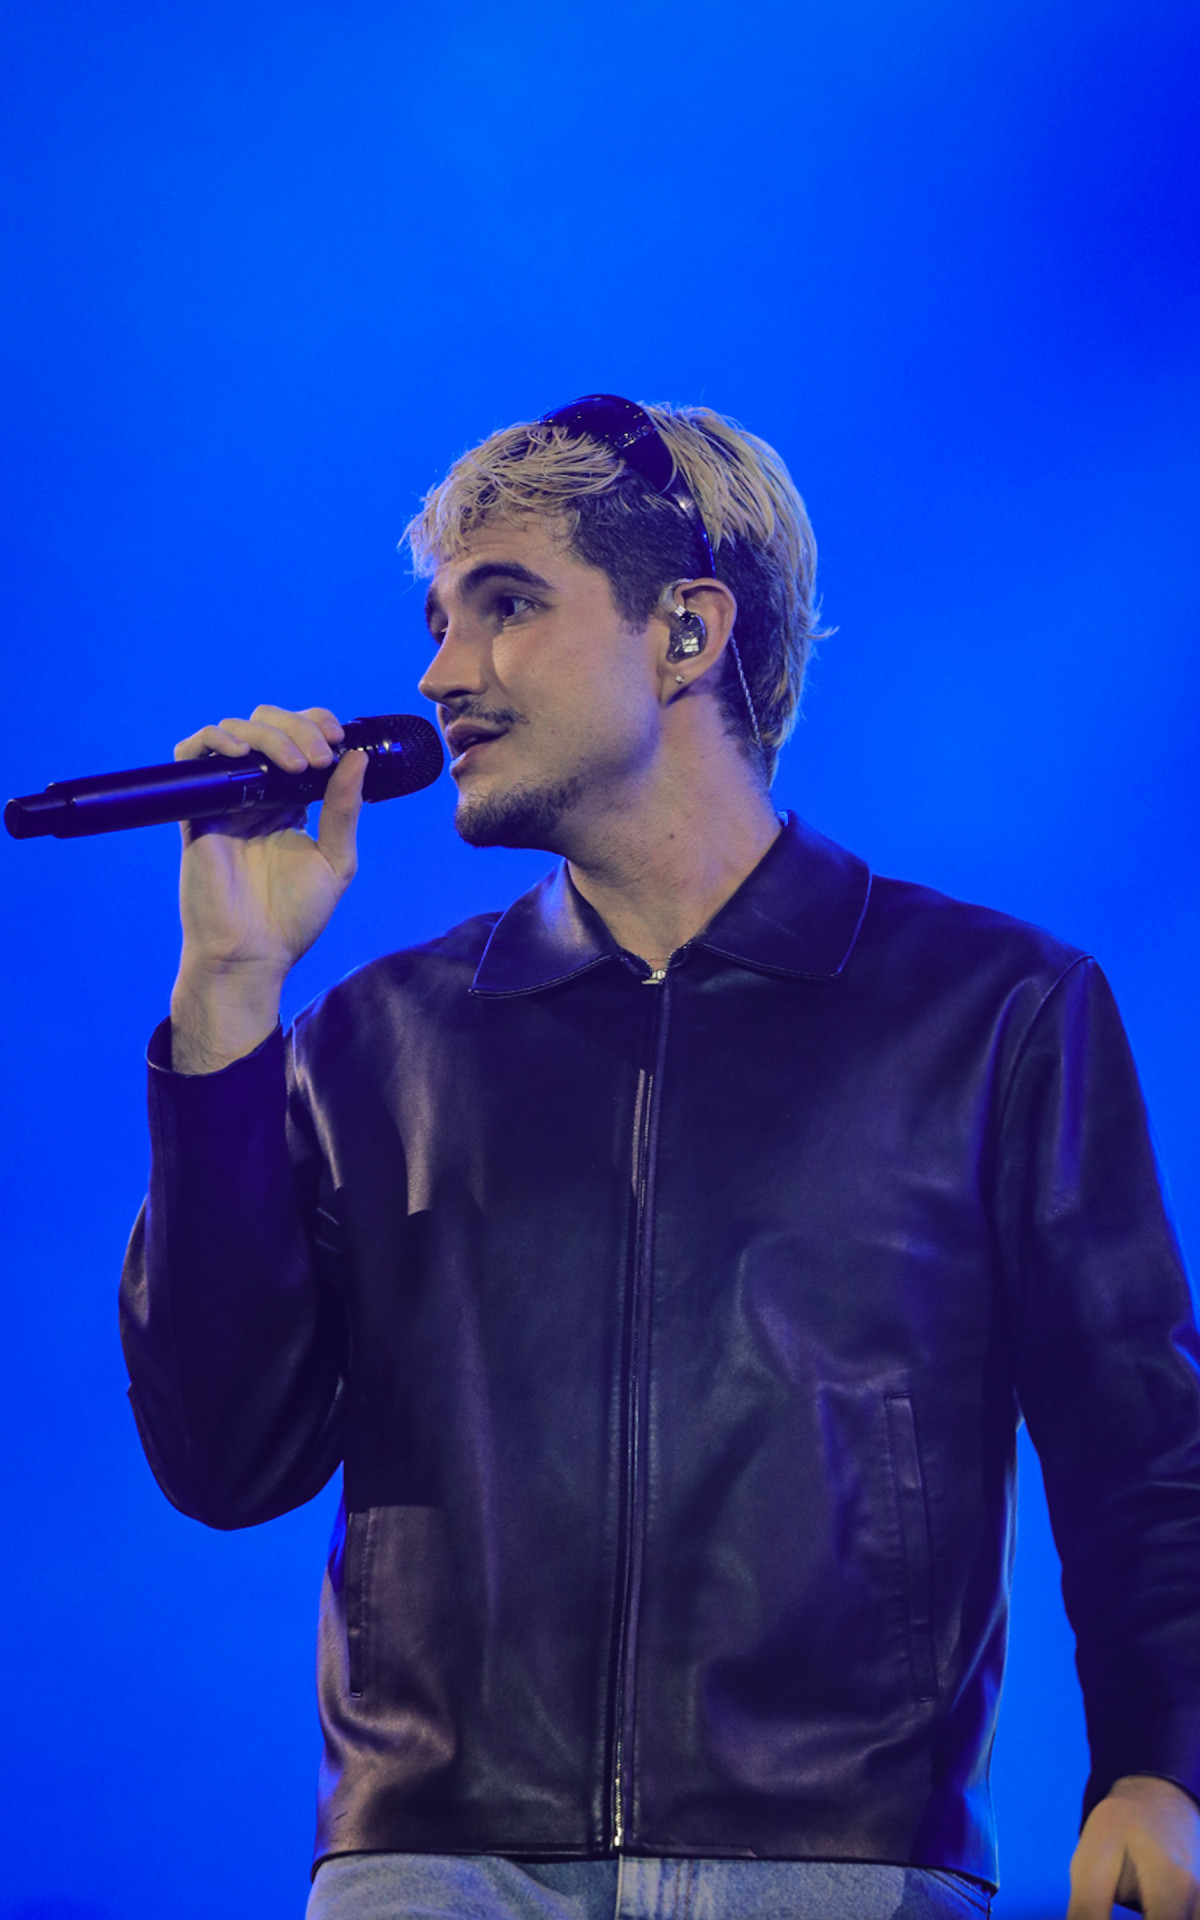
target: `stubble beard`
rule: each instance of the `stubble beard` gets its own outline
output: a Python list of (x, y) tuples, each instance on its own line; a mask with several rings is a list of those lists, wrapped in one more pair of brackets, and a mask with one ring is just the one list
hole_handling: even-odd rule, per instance
[(555, 784), (542, 787), (526, 786), (472, 798), (469, 794), (460, 797), (453, 821), (460, 836), (468, 845), (539, 849), (559, 853), (563, 852), (561, 828), (583, 793), (586, 783), (582, 776), (571, 776)]

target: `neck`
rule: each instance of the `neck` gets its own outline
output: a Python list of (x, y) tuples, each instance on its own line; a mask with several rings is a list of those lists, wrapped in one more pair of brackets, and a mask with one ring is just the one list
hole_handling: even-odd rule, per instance
[(664, 967), (672, 954), (700, 932), (758, 864), (778, 834), (781, 825), (768, 794), (741, 761), (733, 777), (657, 785), (652, 805), (634, 806), (625, 816), (608, 818), (567, 853), (571, 876), (580, 893), (597, 911), (618, 943), (656, 969)]

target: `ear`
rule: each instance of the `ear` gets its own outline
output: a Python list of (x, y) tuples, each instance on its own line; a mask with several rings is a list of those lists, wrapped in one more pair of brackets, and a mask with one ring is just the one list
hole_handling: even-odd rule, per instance
[(665, 588), (651, 621), (655, 631), (656, 660), (660, 701), (664, 706), (704, 682), (722, 660), (736, 621), (738, 603), (728, 586), (712, 577), (676, 581)]

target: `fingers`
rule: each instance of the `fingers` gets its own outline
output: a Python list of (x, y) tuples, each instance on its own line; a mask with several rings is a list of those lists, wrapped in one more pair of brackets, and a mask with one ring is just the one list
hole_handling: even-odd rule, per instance
[(1144, 1859), (1130, 1861), (1117, 1888), (1117, 1900), (1144, 1913), (1145, 1920), (1195, 1920), (1200, 1911), (1200, 1884), (1186, 1867), (1162, 1854), (1152, 1854)]
[(296, 712), (269, 705), (259, 705), (249, 719), (233, 718), (202, 728), (178, 743), (173, 751), (176, 761), (216, 753), (240, 757), (253, 750), (261, 753), (286, 771), (302, 772), (305, 768), (327, 766), (333, 757), (333, 749), (345, 733), (332, 711), (318, 707)]
[(1121, 1844), (1089, 1836), (1086, 1830), (1072, 1861), (1070, 1876), (1070, 1896), (1066, 1920), (1110, 1920), (1124, 1861), (1124, 1849)]
[(357, 869), (356, 830), (362, 803), (362, 791), (368, 760), (367, 752), (356, 750), (344, 755), (330, 779), (323, 798), (317, 840), (320, 850), (331, 868), (346, 885)]
[[(326, 767), (332, 762), (336, 745), (344, 738), (344, 728), (330, 709), (316, 707), (297, 712), (270, 705), (259, 705), (248, 719), (230, 718), (203, 728), (176, 744), (175, 759), (198, 758), (209, 752), (241, 757), (252, 751), (262, 754), (285, 771), (299, 773), (310, 767)], [(344, 756), (332, 773), (323, 799), (317, 843), (330, 868), (345, 886), (357, 871), (356, 830), (368, 755), (358, 750)], [(285, 826), (303, 826), (303, 811), (297, 817), (249, 815), (240, 824), (244, 838), (256, 838)], [(219, 816), (207, 829), (228, 836), (232, 828), (228, 816)], [(195, 824), (185, 830), (185, 841), (199, 837), (206, 827)]]
[(1141, 1910), (1148, 1920), (1196, 1920), (1200, 1912), (1200, 1816), (1192, 1799), (1171, 1782), (1150, 1776), (1131, 1776), (1119, 1780), (1088, 1817), (1071, 1864), (1071, 1896), (1066, 1920), (1109, 1920), (1114, 1900)]

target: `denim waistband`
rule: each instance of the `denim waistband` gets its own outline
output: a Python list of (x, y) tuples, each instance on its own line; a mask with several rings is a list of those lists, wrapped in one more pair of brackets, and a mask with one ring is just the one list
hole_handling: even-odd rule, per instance
[(344, 1854), (326, 1861), (315, 1876), (306, 1920), (987, 1920), (991, 1902), (986, 1889), (962, 1875), (937, 1869), (841, 1862), (622, 1858), (610, 1860), (524, 1862), (483, 1855)]

